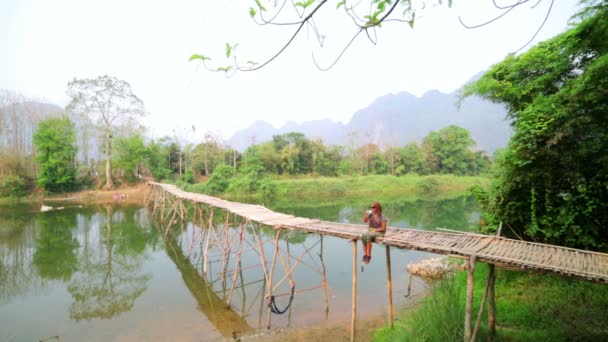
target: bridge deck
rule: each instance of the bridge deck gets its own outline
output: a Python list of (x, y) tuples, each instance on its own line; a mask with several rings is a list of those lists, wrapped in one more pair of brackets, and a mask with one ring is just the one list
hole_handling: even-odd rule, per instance
[[(424, 251), (440, 254), (468, 257), (474, 255), (480, 261), (504, 267), (544, 271), (608, 284), (608, 254), (550, 245), (477, 234), (461, 234), (389, 227), (383, 238), (377, 238), (375, 242), (399, 248)], [(367, 230), (367, 225), (337, 223), (293, 216), (275, 212), (263, 206), (233, 202), (202, 194), (191, 193), (180, 190), (174, 185), (151, 182), (147, 184), (152, 187), (159, 187), (179, 199), (196, 203), (203, 203), (213, 207), (221, 208), (254, 222), (275, 227), (333, 236), (357, 241)]]

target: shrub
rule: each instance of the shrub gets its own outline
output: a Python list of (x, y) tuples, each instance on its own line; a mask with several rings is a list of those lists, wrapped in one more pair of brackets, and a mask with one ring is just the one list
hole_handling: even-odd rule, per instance
[(5, 197), (22, 197), (26, 195), (30, 191), (31, 187), (31, 182), (24, 177), (17, 175), (10, 175), (5, 177), (0, 180), (0, 196)]

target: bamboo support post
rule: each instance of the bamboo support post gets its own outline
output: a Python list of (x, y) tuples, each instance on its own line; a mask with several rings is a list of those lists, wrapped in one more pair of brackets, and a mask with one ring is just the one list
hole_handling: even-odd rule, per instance
[(322, 268), (322, 283), (324, 295), (325, 313), (325, 318), (327, 321), (329, 312), (328, 289), (327, 286), (326, 270), (323, 258), (323, 237), (321, 234), (320, 241), (321, 239), (321, 244), (319, 256)]
[(468, 264), (467, 290), (466, 304), (465, 309), (464, 335), (464, 341), (469, 342), (472, 336), (471, 329), (471, 315), (473, 304), (474, 276), (476, 256), (474, 255), (469, 257)]
[(355, 341), (356, 318), (357, 304), (357, 240), (353, 240), (353, 250), (352, 257), (353, 255), (352, 276), (352, 307), (351, 330), (351, 334), (350, 338), (351, 342)]
[(392, 328), (394, 324), (393, 317), (393, 312), (392, 289), (392, 284), (391, 265), (390, 250), (390, 246), (385, 245), (386, 254), (387, 274), (387, 282), (388, 314), (388, 322), (390, 327)]
[(475, 341), (480, 325), (483, 312), (485, 303), (488, 296), (491, 280), (492, 274), (489, 273), (487, 283), (484, 294), (481, 300), (475, 324), (473, 330), (472, 334), (471, 341)]
[[(278, 246), (279, 238), (281, 233), (281, 229), (279, 229), (276, 234), (274, 244), (274, 251), (269, 274), (268, 285), (269, 292), (268, 295), (269, 301), (271, 297), (272, 299), (272, 290), (273, 292), (272, 286), (273, 274), (276, 263), (276, 260), (278, 252)], [(268, 309), (267, 329), (270, 329), (271, 324), (271, 320), (272, 314), (271, 307), (269, 304)]]
[(232, 283), (228, 299), (227, 306), (228, 307), (230, 307), (233, 293), (236, 283), (237, 277), (237, 273), (241, 274), (236, 270), (239, 270), (240, 268), (241, 259), (243, 242), (244, 238), (245, 226), (243, 223), (241, 226), (239, 251), (237, 254), (237, 256), (235, 264), (235, 273), (232, 278)]
[(491, 264), (489, 266), (488, 293), (488, 320), (489, 340), (491, 341), (495, 338), (496, 334), (496, 315), (495, 292), (495, 265)]

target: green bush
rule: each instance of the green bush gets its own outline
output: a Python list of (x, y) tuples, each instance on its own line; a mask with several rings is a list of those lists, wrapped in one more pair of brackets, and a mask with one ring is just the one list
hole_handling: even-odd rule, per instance
[(438, 179), (434, 177), (426, 177), (417, 183), (417, 186), (420, 192), (421, 193), (425, 195), (431, 194), (435, 194), (439, 189), (439, 187), (440, 183)]
[(229, 188), (230, 182), (234, 175), (234, 171), (233, 168), (227, 165), (219, 165), (214, 171), (212, 175), (206, 185), (207, 189), (213, 194), (223, 193)]
[(13, 198), (26, 196), (31, 189), (31, 181), (30, 181), (24, 177), (17, 175), (10, 175), (6, 176), (0, 180), (0, 197), (13, 197)]

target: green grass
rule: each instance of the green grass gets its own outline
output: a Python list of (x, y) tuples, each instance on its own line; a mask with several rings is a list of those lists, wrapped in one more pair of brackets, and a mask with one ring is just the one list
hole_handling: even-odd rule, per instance
[[(543, 274), (498, 270), (496, 288), (497, 324), (497, 341), (593, 341), (608, 340), (608, 286), (584, 281)], [(454, 279), (444, 281), (435, 287), (431, 294), (413, 309), (400, 313), (393, 329), (387, 327), (377, 330), (374, 335), (374, 341), (462, 341), (464, 320), (464, 301), (466, 289), (466, 272), (460, 272)], [(485, 290), (488, 270), (487, 265), (478, 263), (476, 269), (474, 314), (472, 319), (474, 323), (481, 298)], [(487, 340), (487, 316), (485, 311), (477, 340)]]
[(305, 199), (311, 196), (322, 196), (326, 198), (337, 198), (342, 196), (368, 198), (400, 198), (407, 197), (412, 198), (439, 197), (447, 197), (461, 195), (465, 190), (474, 185), (487, 186), (490, 178), (482, 177), (469, 177), (449, 175), (436, 175), (426, 176), (408, 175), (399, 177), (387, 175), (371, 175), (369, 176), (300, 178), (294, 179), (281, 179), (275, 180), (277, 187), (277, 197)]

